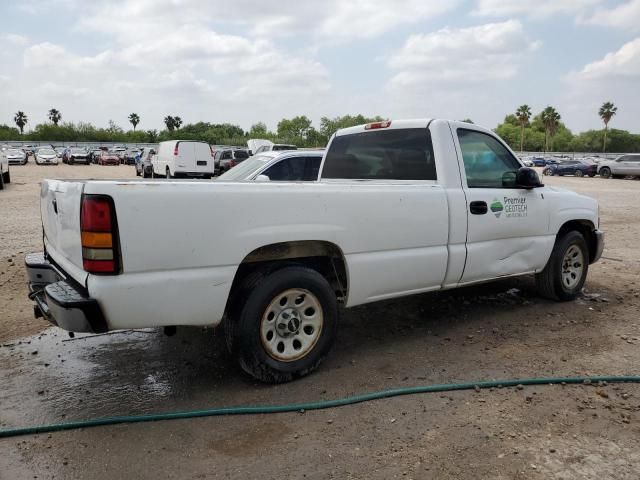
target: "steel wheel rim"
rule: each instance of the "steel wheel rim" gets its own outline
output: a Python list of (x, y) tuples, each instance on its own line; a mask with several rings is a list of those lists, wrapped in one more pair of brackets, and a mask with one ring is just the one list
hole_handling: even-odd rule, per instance
[(301, 359), (312, 351), (321, 335), (324, 322), (323, 310), (320, 302), (316, 296), (306, 289), (294, 288), (280, 293), (274, 297), (265, 310), (262, 317), (260, 328), (260, 336), (263, 347), (269, 356), (278, 361), (291, 362)]
[(570, 290), (576, 287), (582, 278), (584, 270), (584, 255), (581, 249), (577, 245), (573, 244), (566, 250), (562, 264), (562, 282), (564, 287)]

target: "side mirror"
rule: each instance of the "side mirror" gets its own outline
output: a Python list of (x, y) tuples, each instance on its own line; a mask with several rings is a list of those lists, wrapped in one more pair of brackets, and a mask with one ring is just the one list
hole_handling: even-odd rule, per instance
[(269, 182), (270, 180), (269, 176), (262, 174), (261, 174), (256, 177), (255, 181), (260, 182)]
[(539, 177), (537, 173), (534, 169), (527, 167), (521, 167), (516, 174), (516, 185), (518, 188), (531, 189), (545, 186), (541, 182)]

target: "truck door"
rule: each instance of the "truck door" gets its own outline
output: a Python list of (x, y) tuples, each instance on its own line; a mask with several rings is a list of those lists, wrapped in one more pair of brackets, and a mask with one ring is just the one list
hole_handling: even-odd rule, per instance
[(517, 188), (515, 182), (515, 172), (522, 166), (506, 146), (496, 137), (488, 133), (464, 127), (454, 129), (454, 136), (458, 141), (456, 147), (463, 177), (462, 181), (467, 203), (467, 257), (460, 283), (471, 283), (506, 276), (537, 271), (543, 269), (555, 237), (549, 234), (549, 213), (544, 196), (545, 188), (527, 189)]

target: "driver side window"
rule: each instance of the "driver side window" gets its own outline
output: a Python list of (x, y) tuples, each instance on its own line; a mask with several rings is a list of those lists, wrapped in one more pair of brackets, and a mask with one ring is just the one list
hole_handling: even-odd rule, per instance
[(516, 184), (516, 173), (520, 165), (510, 152), (495, 138), (487, 134), (472, 130), (458, 129), (457, 133), (462, 153), (468, 188), (514, 188)]

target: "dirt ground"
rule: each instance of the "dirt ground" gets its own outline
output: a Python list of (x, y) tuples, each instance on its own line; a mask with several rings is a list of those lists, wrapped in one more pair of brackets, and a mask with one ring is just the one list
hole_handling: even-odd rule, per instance
[[(244, 376), (226, 356), (222, 336), (215, 330), (183, 328), (172, 338), (154, 330), (70, 339), (64, 332), (32, 318), (32, 308), (27, 298), (21, 254), (41, 248), (41, 231), (38, 204), (38, 181), (45, 177), (134, 177), (133, 167), (66, 166), (42, 167), (12, 167), (12, 182), (0, 197), (0, 428), (109, 416), (238, 405), (274, 404), (329, 399), (395, 387), (464, 381), (551, 376), (640, 374), (640, 257), (637, 253), (640, 219), (637, 210), (640, 181), (562, 177), (545, 178), (545, 183), (569, 188), (599, 199), (606, 244), (603, 260), (591, 267), (584, 297), (569, 303), (552, 303), (537, 296), (531, 278), (522, 278), (476, 287), (379, 303), (344, 311), (337, 347), (317, 373), (289, 385), (263, 386)], [(640, 477), (640, 384), (576, 386), (542, 386), (406, 396), (329, 410), (257, 416), (219, 417), (106, 427), (4, 439), (0, 439), (0, 479), (227, 478), (500, 479), (636, 479)]]

